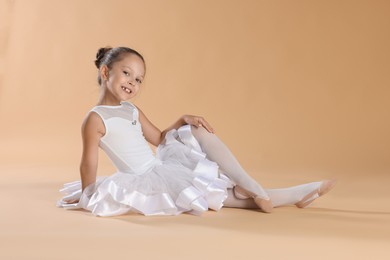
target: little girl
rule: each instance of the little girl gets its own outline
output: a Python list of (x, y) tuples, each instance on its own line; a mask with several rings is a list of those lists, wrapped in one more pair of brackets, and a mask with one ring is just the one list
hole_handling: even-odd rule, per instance
[[(64, 184), (64, 188), (60, 190), (66, 195), (56, 205), (68, 209), (86, 209), (96, 216), (113, 216), (133, 212), (149, 215), (175, 215), (186, 212), (198, 215), (208, 209), (219, 210), (222, 206), (241, 208), (258, 208), (263, 212), (270, 213), (274, 207), (285, 205), (295, 205), (300, 208), (306, 207), (318, 197), (328, 192), (335, 184), (335, 180), (328, 180), (300, 185), (282, 189), (265, 189), (245, 172), (231, 152), (213, 132), (213, 128), (202, 116), (184, 115), (162, 132), (150, 122), (140, 108), (127, 101), (136, 96), (144, 80), (146, 68), (144, 58), (135, 50), (125, 47), (100, 48), (96, 56), (95, 64), (98, 69), (98, 81), (101, 91), (97, 105), (90, 110), (82, 125), (83, 150), (80, 167), (81, 180)], [(96, 176), (98, 161), (98, 147), (104, 150), (118, 171), (110, 176)], [(147, 142), (157, 147), (155, 155)]]

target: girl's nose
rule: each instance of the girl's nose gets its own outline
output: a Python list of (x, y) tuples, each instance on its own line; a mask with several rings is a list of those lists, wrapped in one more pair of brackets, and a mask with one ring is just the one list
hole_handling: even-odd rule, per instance
[(135, 85), (134, 80), (130, 80), (129, 82), (128, 80), (128, 84), (130, 84), (134, 86)]

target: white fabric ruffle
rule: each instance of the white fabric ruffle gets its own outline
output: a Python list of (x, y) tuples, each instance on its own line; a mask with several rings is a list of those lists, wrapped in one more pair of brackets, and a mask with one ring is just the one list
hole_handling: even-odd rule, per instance
[[(208, 160), (191, 132), (191, 126), (185, 125), (177, 130), (173, 129), (166, 134), (165, 142), (158, 147), (156, 153), (156, 159), (150, 171), (139, 175), (120, 172), (117, 172), (110, 176), (98, 176), (95, 182), (87, 187), (81, 193), (81, 181), (67, 182), (60, 191), (65, 196), (57, 202), (57, 206), (67, 209), (85, 209), (97, 216), (112, 216), (124, 214), (131, 211), (147, 215), (177, 215), (184, 212), (198, 215), (209, 209), (218, 211), (223, 206), (223, 202), (227, 197), (227, 188), (231, 188), (234, 184), (230, 181), (228, 177), (220, 172), (216, 163)], [(69, 204), (64, 201), (78, 199), (79, 203)]]

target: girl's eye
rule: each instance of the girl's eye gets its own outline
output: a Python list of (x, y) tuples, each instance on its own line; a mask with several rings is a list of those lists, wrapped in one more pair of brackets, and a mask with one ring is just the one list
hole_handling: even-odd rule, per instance
[(135, 80), (140, 84), (142, 83), (142, 80), (138, 79)]
[(130, 75), (127, 71), (123, 71), (123, 72), (126, 76)]

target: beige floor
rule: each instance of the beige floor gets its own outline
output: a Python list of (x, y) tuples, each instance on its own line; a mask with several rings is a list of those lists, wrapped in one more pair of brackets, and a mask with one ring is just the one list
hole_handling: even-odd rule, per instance
[[(171, 259), (235, 259), (239, 257), (250, 259), (390, 259), (390, 209), (388, 185), (390, 181), (389, 175), (379, 175), (371, 176), (359, 175), (352, 178), (353, 174), (340, 174), (338, 186), (329, 194), (318, 200), (309, 208), (304, 210), (291, 207), (277, 208), (273, 214), (266, 214), (254, 211), (224, 208), (218, 212), (208, 212), (200, 217), (185, 214), (173, 217), (146, 217), (138, 215), (127, 215), (109, 218), (95, 217), (83, 210), (69, 211), (55, 207), (55, 202), (60, 196), (58, 190), (63, 183), (77, 178), (77, 165), (71, 163), (76, 156), (67, 159), (59, 149), (49, 152), (50, 142), (39, 146), (34, 145), (34, 141), (19, 140), (18, 145), (9, 145), (18, 141), (14, 139), (2, 140), (0, 172), (2, 177), (0, 183), (1, 212), (0, 217), (0, 259)], [(312, 180), (312, 176), (302, 174), (287, 178), (283, 173), (265, 177), (265, 182), (275, 187), (295, 184)]]

